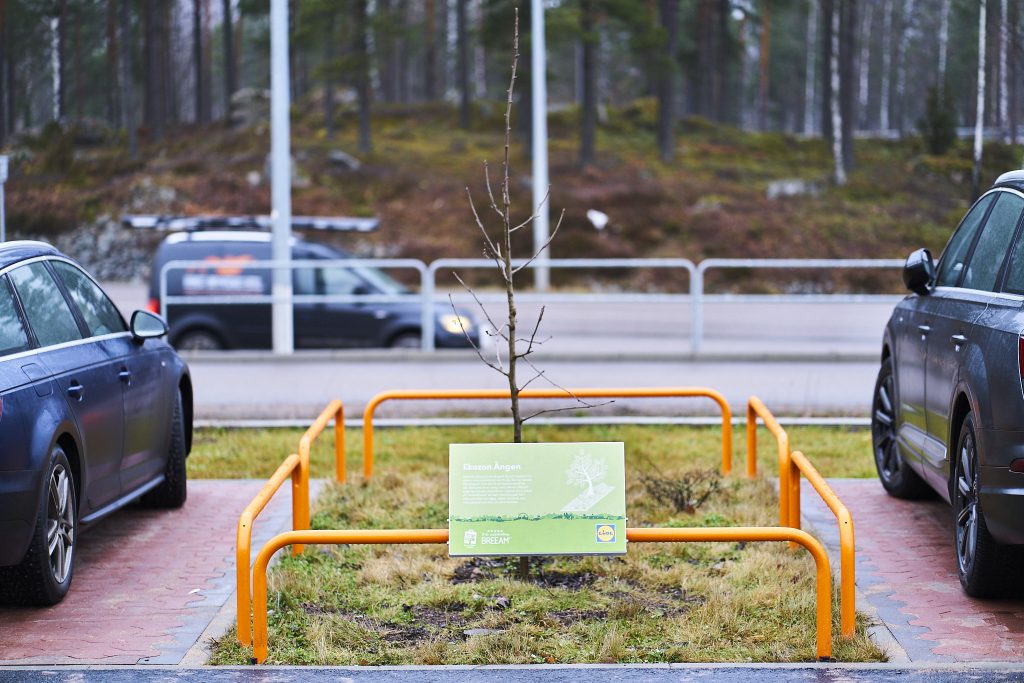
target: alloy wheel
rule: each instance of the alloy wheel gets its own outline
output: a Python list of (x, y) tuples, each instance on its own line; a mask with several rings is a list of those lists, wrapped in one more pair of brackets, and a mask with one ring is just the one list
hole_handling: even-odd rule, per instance
[(893, 404), (894, 386), (893, 376), (890, 372), (879, 384), (873, 407), (873, 416), (872, 425), (874, 454), (880, 475), (887, 482), (891, 481), (899, 472), (902, 465), (896, 442), (894, 402)]
[(63, 464), (57, 464), (50, 474), (47, 511), (47, 540), (50, 569), (56, 582), (60, 585), (66, 581), (71, 570), (75, 530), (73, 503), (73, 496), (71, 492), (71, 480)]
[(956, 510), (956, 547), (960, 571), (965, 574), (969, 572), (974, 562), (977, 547), (979, 515), (978, 502), (978, 480), (976, 468), (976, 447), (973, 435), (969, 430), (961, 442), (955, 492)]

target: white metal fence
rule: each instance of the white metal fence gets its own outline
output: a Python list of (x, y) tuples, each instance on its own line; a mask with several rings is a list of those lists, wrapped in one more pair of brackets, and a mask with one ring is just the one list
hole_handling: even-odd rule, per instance
[[(707, 259), (697, 264), (683, 258), (639, 258), (635, 259), (549, 259), (544, 265), (553, 270), (652, 269), (686, 273), (689, 281), (688, 291), (672, 292), (625, 292), (523, 291), (517, 293), (517, 300), (524, 302), (651, 303), (681, 303), (690, 305), (690, 340), (692, 353), (700, 353), (704, 334), (704, 305), (709, 302), (822, 303), (848, 304), (894, 300), (893, 294), (811, 293), (781, 294), (709, 294), (704, 291), (708, 271), (729, 269), (850, 270), (902, 269), (904, 261), (896, 259)], [(473, 300), (467, 292), (455, 290), (438, 295), (438, 273), (448, 271), (485, 270), (497, 267), (492, 260), (445, 258), (427, 264), (417, 259), (358, 259), (230, 262), (188, 261), (171, 261), (163, 266), (159, 275), (160, 311), (166, 319), (169, 307), (179, 305), (206, 305), (271, 304), (278, 300), (269, 293), (256, 294), (168, 295), (168, 273), (175, 270), (212, 270), (228, 268), (240, 271), (251, 270), (330, 268), (414, 270), (418, 275), (421, 290), (417, 293), (395, 294), (299, 294), (292, 297), (293, 303), (416, 303), (421, 307), (422, 351), (434, 351), (438, 306), (447, 306), (449, 296), (456, 301)], [(505, 293), (479, 293), (474, 296), (484, 303), (504, 301)], [(516, 261), (513, 265), (522, 265), (526, 261)], [(536, 261), (527, 267), (537, 267)]]

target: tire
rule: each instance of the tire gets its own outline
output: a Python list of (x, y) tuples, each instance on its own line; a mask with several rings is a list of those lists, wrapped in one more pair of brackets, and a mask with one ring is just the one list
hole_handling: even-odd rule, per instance
[(410, 349), (420, 349), (422, 345), (420, 332), (403, 332), (398, 334), (389, 341), (389, 348)]
[(47, 464), (32, 540), (21, 564), (0, 569), (0, 599), (14, 604), (48, 606), (58, 604), (67, 594), (73, 578), (75, 544), (77, 537), (77, 500), (72, 470), (63, 448), (56, 444), (51, 452)]
[(141, 497), (140, 503), (146, 507), (175, 509), (181, 507), (187, 499), (186, 448), (185, 430), (181, 395), (178, 391), (171, 426), (171, 438), (164, 473), (164, 481), (159, 485)]
[(877, 377), (872, 405), (872, 446), (876, 470), (884, 489), (892, 496), (904, 499), (915, 499), (930, 496), (932, 492), (927, 485), (905, 460), (900, 453), (896, 437), (896, 419), (895, 378), (891, 357), (883, 361)]
[(979, 495), (980, 488), (978, 472), (978, 448), (973, 415), (969, 413), (963, 422), (952, 455), (954, 474), (951, 498), (954, 516), (954, 540), (960, 582), (965, 592), (972, 597), (995, 597), (1017, 592), (1011, 584), (1011, 578), (1015, 575), (1019, 560), (1018, 549), (999, 545), (988, 532)]
[(221, 338), (211, 330), (203, 328), (196, 328), (187, 330), (178, 336), (174, 344), (175, 348), (180, 351), (209, 351), (224, 350), (226, 347)]

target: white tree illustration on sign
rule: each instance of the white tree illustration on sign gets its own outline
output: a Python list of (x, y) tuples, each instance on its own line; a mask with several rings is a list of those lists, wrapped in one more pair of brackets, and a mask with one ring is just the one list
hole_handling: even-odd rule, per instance
[(613, 487), (602, 481), (607, 474), (608, 468), (604, 459), (597, 459), (582, 450), (573, 460), (566, 472), (566, 480), (569, 485), (586, 486), (585, 490), (563, 508), (562, 512), (581, 512), (590, 510), (593, 506), (612, 491)]

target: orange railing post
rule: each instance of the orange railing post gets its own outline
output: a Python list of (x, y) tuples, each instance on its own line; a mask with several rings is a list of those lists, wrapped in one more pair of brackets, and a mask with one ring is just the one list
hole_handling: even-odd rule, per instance
[[(298, 449), (302, 474), (299, 484), (300, 490), (296, 498), (299, 502), (295, 530), (310, 528), (310, 507), (309, 484), (310, 454), (312, 444), (333, 419), (335, 423), (335, 460), (336, 476), (339, 482), (344, 482), (345, 468), (344, 432), (343, 406), (340, 400), (335, 399), (322, 411), (300, 439)], [(293, 548), (293, 555), (301, 553), (304, 547), (297, 543)]]
[(794, 521), (791, 515), (794, 510), (799, 514), (799, 501), (797, 500), (795, 509), (791, 500), (793, 496), (793, 472), (790, 457), (790, 448), (788, 435), (762, 401), (755, 396), (751, 396), (748, 401), (747, 414), (747, 466), (748, 476), (755, 476), (757, 452), (756, 420), (759, 416), (777, 442), (779, 466), (780, 525), (800, 529), (799, 515)]
[(293, 483), (293, 529), (296, 518), (296, 480), (299, 475), (299, 455), (292, 454), (281, 464), (255, 497), (243, 511), (239, 519), (236, 535), (236, 596), (238, 631), (239, 642), (244, 645), (251, 644), (250, 617), (251, 607), (249, 573), (251, 550), (252, 527), (256, 517), (264, 508), (286, 479), (291, 476)]
[[(828, 556), (820, 542), (801, 530), (782, 527), (733, 527), (729, 528), (627, 528), (627, 539), (631, 542), (727, 542), (750, 541), (787, 541), (801, 545), (811, 553), (816, 566), (816, 655), (819, 661), (830, 661), (832, 653), (831, 626), (831, 579)], [(419, 530), (327, 530), (287, 532), (274, 537), (260, 550), (253, 568), (254, 607), (253, 612), (253, 649), (255, 661), (259, 663), (266, 661), (268, 654), (267, 570), (271, 557), (280, 549), (288, 545), (301, 544), (419, 544), (447, 543), (449, 532), (445, 529), (423, 529)]]
[(855, 599), (855, 548), (854, 527), (852, 517), (846, 507), (802, 452), (797, 450), (792, 452), (791, 457), (797, 471), (795, 478), (799, 487), (799, 472), (804, 475), (836, 517), (839, 525), (840, 553), (841, 636), (848, 639), (854, 636), (856, 614)]
[[(732, 468), (732, 414), (727, 401), (721, 393), (713, 389), (702, 387), (657, 387), (653, 388), (618, 388), (528, 389), (520, 390), (519, 397), (523, 399), (621, 398), (654, 398), (705, 397), (713, 400), (720, 406), (722, 417), (722, 474), (729, 475)], [(363, 418), (363, 462), (364, 476), (367, 480), (372, 476), (374, 460), (374, 439), (373, 418), (378, 406), (387, 400), (457, 400), (508, 399), (511, 393), (507, 390), (394, 390), (382, 392), (372, 397), (364, 409)]]

